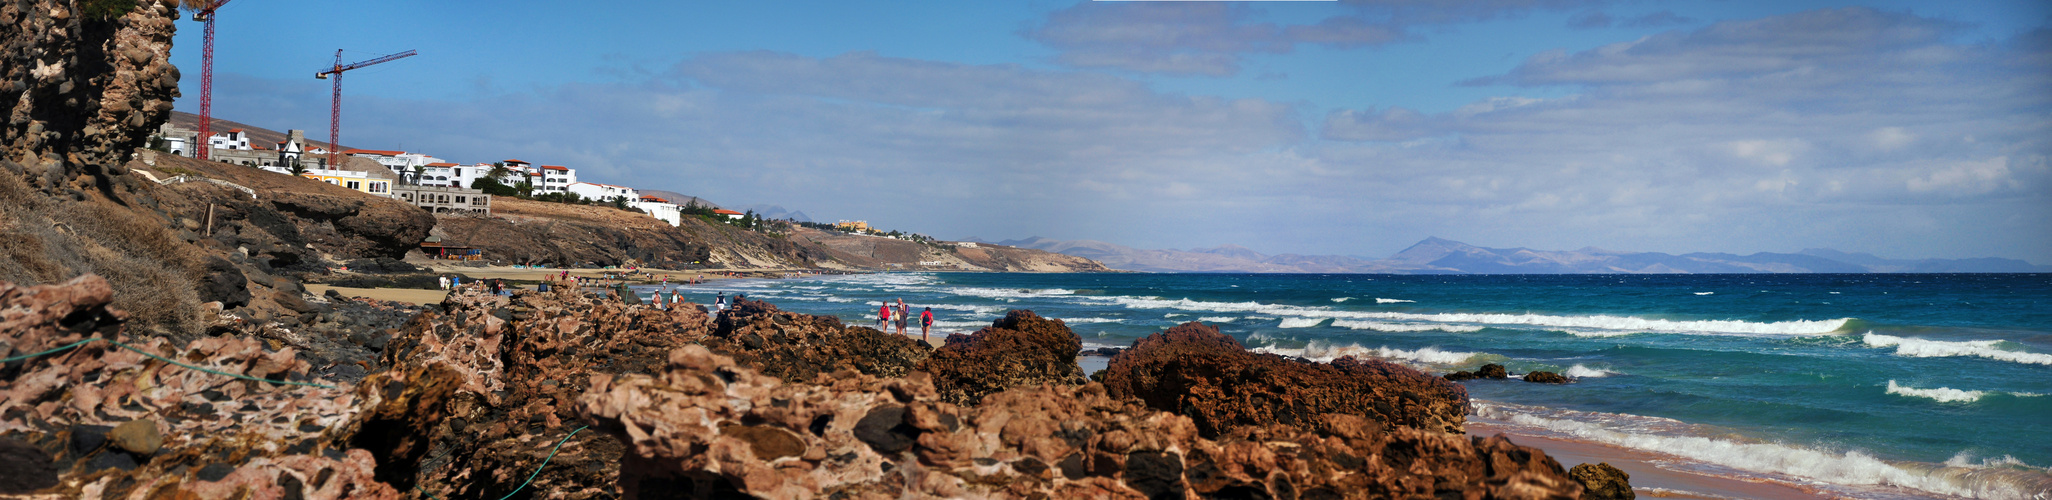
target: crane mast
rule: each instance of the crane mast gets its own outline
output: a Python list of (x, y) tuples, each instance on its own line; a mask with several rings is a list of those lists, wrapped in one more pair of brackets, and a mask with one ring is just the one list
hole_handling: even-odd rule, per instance
[(216, 10), (232, 0), (217, 0), (194, 14), (194, 19), (204, 22), (204, 40), (202, 58), (202, 75), (197, 144), (193, 145), (196, 158), (204, 160), (210, 158), (211, 142), (211, 97), (214, 51)]
[(333, 98), (331, 108), (331, 125), (327, 169), (339, 169), (339, 124), (342, 93), (342, 77), (344, 72), (416, 55), (417, 51), (411, 50), (346, 65), (342, 64), (342, 50), (337, 49), (334, 65), (329, 69), (316, 73), (315, 79), (329, 79), (332, 74), (333, 88)]

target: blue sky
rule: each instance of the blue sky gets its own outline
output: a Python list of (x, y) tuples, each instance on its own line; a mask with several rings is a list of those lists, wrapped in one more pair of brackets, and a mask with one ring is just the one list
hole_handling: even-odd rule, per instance
[[(346, 62), (417, 48), (422, 55), (347, 74), (343, 142), (349, 146), (422, 152), (465, 163), (513, 158), (577, 167), (585, 180), (683, 192), (732, 206), (775, 204), (825, 220), (851, 219), (943, 237), (1094, 239), (1149, 249), (1240, 244), (1266, 253), (1389, 255), (1428, 235), (1499, 247), (1749, 253), (1827, 247), (1903, 258), (2001, 256), (2052, 264), (2052, 29), (2052, 7), (2044, 2), (1616, 2), (1567, 0), (1264, 2), (624, 2), (242, 1), (223, 7), (217, 32), (216, 117), (319, 135), (327, 125), (328, 82), (310, 78), (344, 48)], [(197, 110), (199, 23), (182, 21), (173, 55), (185, 74), (180, 111)]]

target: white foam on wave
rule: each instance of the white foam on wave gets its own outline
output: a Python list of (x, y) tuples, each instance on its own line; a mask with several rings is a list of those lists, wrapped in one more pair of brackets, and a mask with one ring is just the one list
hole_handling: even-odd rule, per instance
[(1996, 340), (1952, 341), (1939, 341), (1910, 337), (1899, 337), (1868, 332), (1861, 338), (1867, 346), (1880, 348), (1895, 347), (1897, 356), (1914, 357), (1958, 357), (1971, 356), (2018, 363), (2052, 365), (2052, 354), (2005, 350), (1997, 347), (2004, 341)]
[(1665, 454), (1754, 473), (1781, 475), (1838, 485), (1858, 487), (1892, 486), (1945, 495), (1982, 499), (2027, 499), (2052, 484), (2052, 475), (2041, 469), (1944, 467), (1948, 465), (1885, 461), (1858, 450), (1835, 452), (1777, 443), (1753, 442), (1691, 434), (1686, 428), (1694, 427), (1667, 419), (1623, 414), (1544, 409), (1474, 399), (1474, 416), (1543, 430), (1593, 442)]
[(1414, 303), (1417, 301), (1411, 300), (1384, 298), (1376, 298), (1376, 302), (1379, 304), (1406, 303)]
[(1886, 393), (1911, 397), (1917, 397), (1931, 399), (1941, 402), (1970, 402), (1977, 401), (1988, 393), (1984, 391), (1972, 390), (1963, 390), (1940, 387), (1932, 389), (1920, 389), (1899, 385), (1893, 380), (1889, 380), (1887, 384)]
[(1083, 297), (1084, 299), (1109, 302), (1135, 309), (1172, 309), (1197, 312), (1252, 313), (1303, 318), (1376, 319), (1465, 324), (1502, 325), (1518, 325), (1560, 329), (1579, 336), (1610, 336), (1644, 332), (1681, 333), (1718, 335), (1814, 335), (1835, 332), (1853, 318), (1759, 322), (1736, 320), (1674, 320), (1605, 315), (1569, 316), (1534, 314), (1469, 313), (1414, 313), (1338, 310), (1326, 307), (1267, 304), (1256, 302), (1221, 302), (1124, 296)]
[(1486, 327), (1469, 325), (1456, 325), (1425, 323), (1394, 323), (1374, 321), (1350, 320), (1335, 320), (1330, 326), (1361, 330), (1371, 330), (1387, 332), (1409, 332), (1442, 331), (1452, 333), (1466, 333), (1479, 331)]
[(948, 287), (945, 291), (956, 294), (988, 298), (1009, 299), (1074, 295), (1075, 291), (1067, 289), (1034, 289), (1012, 288), (962, 287)]
[(1340, 297), (1336, 298), (1329, 299), (1333, 302), (1338, 303), (1343, 303), (1349, 300), (1353, 299), (1353, 297)]
[(1278, 328), (1302, 328), (1319, 326), (1330, 318), (1303, 318), (1289, 317), (1281, 319)]
[(1563, 372), (1564, 375), (1574, 378), (1599, 378), (1617, 374), (1618, 372), (1602, 369), (1589, 368), (1581, 364), (1575, 364)]
[[(986, 305), (942, 304), (919, 304), (915, 305), (907, 303), (916, 312), (922, 308), (927, 307), (939, 310), (945, 310), (960, 311), (983, 316), (1000, 316), (1008, 312), (1009, 308), (1004, 306)], [(880, 302), (870, 301), (868, 305), (881, 305)]]
[(1715, 293), (1713, 292), (1694, 292), (1694, 295), (1701, 296), (1713, 295)]
[(1478, 356), (1485, 356), (1485, 353), (1446, 351), (1431, 347), (1426, 347), (1415, 350), (1408, 350), (1385, 347), (1368, 348), (1355, 344), (1341, 346), (1319, 341), (1312, 341), (1302, 348), (1287, 348), (1271, 346), (1265, 346), (1251, 349), (1256, 352), (1269, 353), (1303, 358), (1327, 363), (1344, 356), (1369, 357), (1408, 363), (1436, 365), (1456, 365), (1465, 363)]
[(1231, 323), (1237, 319), (1233, 317), (1223, 316), (1210, 316), (1206, 317), (1200, 317), (1198, 321), (1208, 323)]
[(829, 302), (843, 303), (854, 302), (856, 299), (833, 296), (830, 295), (825, 297), (825, 300)]
[(1123, 319), (1090, 317), (1082, 318), (1061, 318), (1066, 324), (1082, 324), (1105, 323), (1114, 323), (1123, 322)]

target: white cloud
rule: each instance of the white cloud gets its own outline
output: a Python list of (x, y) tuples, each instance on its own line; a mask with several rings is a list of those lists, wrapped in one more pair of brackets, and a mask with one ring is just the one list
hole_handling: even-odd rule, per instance
[(1883, 127), (1874, 130), (1867, 135), (1873, 143), (1874, 147), (1882, 151), (1894, 151), (1909, 145), (1916, 137), (1900, 127)]

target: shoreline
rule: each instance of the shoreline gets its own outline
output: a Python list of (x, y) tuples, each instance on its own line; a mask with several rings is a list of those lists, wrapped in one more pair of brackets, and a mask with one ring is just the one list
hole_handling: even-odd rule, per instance
[(1764, 479), (1756, 481), (1661, 468), (1661, 463), (1688, 460), (1682, 457), (1617, 447), (1603, 444), (1574, 441), (1542, 436), (1498, 424), (1469, 420), (1465, 427), (1470, 436), (1485, 437), (1501, 434), (1518, 444), (1540, 448), (1567, 469), (1583, 463), (1606, 463), (1627, 473), (1634, 492), (1639, 496), (1663, 498), (1707, 499), (1769, 499), (1773, 500), (1834, 498), (1834, 496)]

